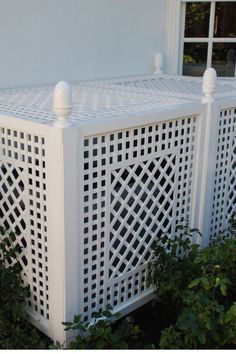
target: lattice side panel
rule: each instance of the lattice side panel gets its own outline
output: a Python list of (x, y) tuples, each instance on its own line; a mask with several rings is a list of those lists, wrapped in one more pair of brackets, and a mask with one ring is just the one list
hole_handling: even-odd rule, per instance
[(236, 136), (232, 141), (232, 149), (230, 157), (231, 161), (230, 162), (229, 183), (228, 188), (228, 196), (226, 212), (227, 213), (227, 217), (229, 220), (232, 216), (235, 211), (236, 213)]
[(180, 221), (189, 217), (192, 188), (192, 174), (197, 121), (195, 116), (185, 118), (158, 124), (155, 124), (84, 138), (84, 226), (83, 230), (84, 254), (84, 309), (84, 315), (86, 320), (91, 318), (92, 312), (103, 309), (107, 303), (114, 307), (123, 303), (127, 300), (145, 294), (146, 288), (147, 263), (150, 258), (152, 242), (164, 232), (171, 232)]
[(211, 237), (213, 237), (228, 227), (228, 219), (236, 209), (235, 175), (236, 168), (235, 161), (236, 161), (235, 154), (235, 133), (236, 113), (236, 109), (228, 109), (220, 112), (218, 136), (215, 171), (214, 190), (212, 210), (211, 227)]
[[(1, 200), (0, 209), (0, 217), (1, 225), (7, 230), (15, 230), (16, 234), (18, 235), (16, 239), (13, 243), (14, 246), (19, 245), (18, 249), (19, 251), (19, 262), (24, 270), (28, 263), (25, 253), (26, 240), (25, 229), (26, 231), (25, 216), (25, 203), (24, 192), (25, 188), (24, 183), (24, 176), (23, 169), (19, 167), (13, 166), (12, 164), (0, 162), (0, 202)], [(27, 277), (26, 272), (24, 271), (22, 276)], [(16, 261), (13, 258), (10, 264), (12, 264)]]
[(47, 256), (47, 221), (46, 198), (46, 189), (45, 142), (45, 138), (17, 130), (0, 127), (0, 222), (2, 226), (17, 233), (15, 244), (19, 244), (22, 250), (19, 256), (19, 260), (22, 267), (22, 279), (24, 283), (30, 286), (31, 296), (28, 303), (31, 308), (45, 318), (49, 319), (48, 302), (48, 279)]

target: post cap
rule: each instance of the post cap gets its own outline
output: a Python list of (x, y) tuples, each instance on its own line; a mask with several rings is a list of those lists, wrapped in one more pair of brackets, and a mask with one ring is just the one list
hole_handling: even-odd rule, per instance
[(159, 52), (154, 55), (154, 73), (157, 74), (161, 74), (163, 73), (162, 69), (163, 65), (163, 58), (162, 53)]
[(216, 91), (216, 83), (217, 77), (216, 70), (213, 68), (207, 68), (209, 69), (205, 70), (203, 77), (202, 90), (204, 94), (203, 101), (206, 102), (214, 101), (214, 100), (213, 96)]
[(58, 119), (56, 123), (54, 124), (57, 126), (64, 127), (69, 125), (69, 123), (66, 119), (70, 114), (72, 110), (72, 91), (70, 86), (67, 82), (63, 81), (59, 81), (61, 82), (58, 82), (54, 89), (53, 94), (53, 109)]

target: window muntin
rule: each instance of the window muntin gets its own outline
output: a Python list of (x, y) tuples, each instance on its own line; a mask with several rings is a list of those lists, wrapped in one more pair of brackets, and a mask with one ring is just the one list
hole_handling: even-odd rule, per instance
[(182, 49), (182, 66), (181, 70), (183, 75), (197, 76), (201, 76), (207, 67), (213, 66), (216, 69), (218, 76), (235, 76), (236, 40), (236, 1), (182, 1), (182, 14), (184, 21), (183, 25), (184, 29), (183, 31), (184, 37)]

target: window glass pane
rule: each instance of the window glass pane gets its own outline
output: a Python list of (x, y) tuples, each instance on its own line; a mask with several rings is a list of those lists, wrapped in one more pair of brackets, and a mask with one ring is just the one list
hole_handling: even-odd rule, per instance
[(195, 2), (191, 3), (186, 3), (186, 8), (185, 29), (185, 37), (200, 37), (198, 38), (204, 37), (208, 37), (209, 29), (210, 4), (210, 2)]
[(219, 76), (234, 76), (235, 74), (235, 65), (236, 47), (236, 43), (214, 43), (213, 46), (212, 62), (212, 66), (216, 69), (218, 77)]
[(236, 2), (216, 2), (215, 22), (214, 27), (214, 36), (217, 37), (236, 37)]
[(206, 68), (207, 60), (207, 50), (208, 44), (206, 43), (185, 43), (184, 46), (183, 67), (183, 75), (196, 76), (202, 76)]

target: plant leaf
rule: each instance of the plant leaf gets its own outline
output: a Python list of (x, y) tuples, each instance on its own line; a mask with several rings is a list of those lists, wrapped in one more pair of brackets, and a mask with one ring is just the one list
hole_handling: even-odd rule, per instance
[(188, 286), (189, 290), (190, 289), (197, 286), (197, 284), (198, 286), (201, 280), (201, 278), (197, 278), (193, 280)]

